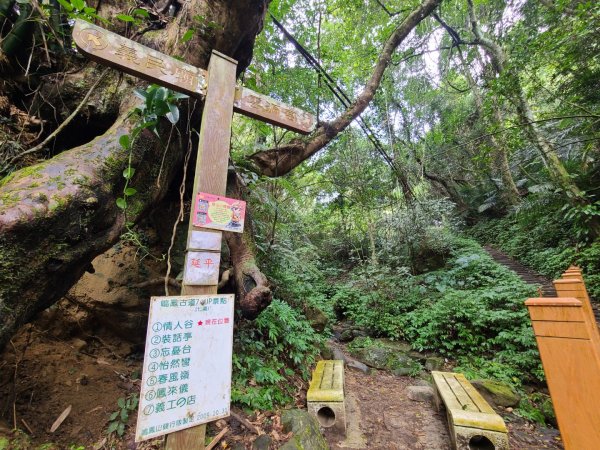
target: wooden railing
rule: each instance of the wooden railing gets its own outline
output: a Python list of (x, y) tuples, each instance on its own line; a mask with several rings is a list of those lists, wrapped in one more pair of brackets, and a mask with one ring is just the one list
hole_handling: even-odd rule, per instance
[(596, 450), (600, 448), (600, 336), (589, 298), (581, 272), (578, 268), (572, 266), (558, 280), (553, 281), (559, 298), (530, 298), (525, 303), (529, 311), (549, 389), (561, 434), (566, 450)]

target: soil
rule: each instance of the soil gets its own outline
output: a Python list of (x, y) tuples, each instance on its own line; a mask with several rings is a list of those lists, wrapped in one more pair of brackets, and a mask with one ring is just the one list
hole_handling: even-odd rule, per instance
[[(423, 380), (407, 377), (397, 377), (385, 371), (372, 370), (369, 374), (350, 368), (345, 370), (347, 424), (348, 428), (345, 437), (328, 430), (324, 431), (332, 450), (356, 450), (360, 449), (377, 450), (450, 450), (445, 412), (437, 413), (432, 403), (412, 401), (407, 396), (406, 390), (408, 386), (424, 384)], [(501, 408), (496, 411), (503, 417), (509, 430), (510, 449), (521, 450), (563, 449), (558, 430), (533, 424)], [(344, 347), (340, 345), (339, 349), (350, 359)]]

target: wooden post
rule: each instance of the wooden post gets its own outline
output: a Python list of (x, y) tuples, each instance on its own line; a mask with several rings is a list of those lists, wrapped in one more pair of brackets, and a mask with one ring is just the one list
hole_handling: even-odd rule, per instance
[[(224, 195), (226, 190), (227, 174), (229, 156), (231, 125), (233, 112), (234, 90), (237, 61), (213, 50), (208, 69), (208, 88), (202, 118), (192, 200), (199, 191), (217, 195)], [(206, 430), (206, 425), (200, 425), (195, 427), (169, 434), (166, 440), (166, 450), (203, 450)], [(190, 248), (192, 232), (209, 233), (220, 243), (222, 232), (209, 230), (194, 227), (191, 208), (189, 223), (187, 251), (193, 250), (220, 252), (220, 247), (215, 251), (215, 245), (206, 245), (202, 248)], [(182, 295), (205, 294), (217, 294), (217, 285), (203, 286), (193, 286), (184, 284), (182, 288)], [(187, 270), (187, 262), (184, 270)]]
[(585, 311), (581, 301), (575, 298), (533, 298), (526, 301), (532, 322), (540, 354), (563, 442), (566, 450), (596, 450), (600, 441), (600, 361), (600, 348), (591, 338)]

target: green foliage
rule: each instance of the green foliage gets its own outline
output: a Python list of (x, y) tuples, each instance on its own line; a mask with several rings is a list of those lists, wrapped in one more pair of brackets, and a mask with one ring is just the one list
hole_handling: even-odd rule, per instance
[(412, 277), (408, 272), (392, 273), (385, 267), (362, 267), (354, 271), (350, 280), (340, 287), (332, 299), (339, 311), (354, 322), (379, 335), (405, 340), (419, 351), (434, 351), (453, 358), (460, 358), (461, 365), (472, 372), (478, 370), (490, 376), (518, 385), (523, 382), (544, 379), (524, 300), (535, 295), (535, 288), (524, 283), (514, 273), (494, 262), (474, 241), (462, 238), (454, 238), (450, 257), (443, 269)]
[(579, 225), (576, 217), (571, 214), (565, 214), (565, 208), (562, 203), (554, 201), (547, 195), (540, 195), (524, 204), (514, 213), (503, 218), (480, 221), (467, 232), (482, 243), (491, 244), (540, 273), (551, 279), (556, 279), (573, 263), (582, 268), (588, 292), (594, 298), (600, 298), (600, 240), (591, 241), (587, 240), (589, 228), (584, 232), (585, 225)]
[(96, 14), (96, 8), (88, 6), (85, 0), (57, 0), (66, 13), (68, 18), (73, 19), (79, 19), (84, 20), (90, 22), (94, 22), (94, 20), (100, 21), (106, 24), (110, 23), (105, 19)]
[(253, 323), (246, 323), (241, 326), (236, 334), (234, 343), (232, 401), (252, 409), (270, 410), (277, 406), (285, 405), (292, 401), (296, 386), (291, 381), (296, 375), (306, 381), (310, 374), (310, 368), (316, 360), (323, 339), (311, 327), (304, 316), (282, 301), (276, 299), (260, 315)]
[(119, 437), (123, 436), (131, 414), (137, 409), (139, 401), (137, 394), (130, 394), (127, 398), (120, 397), (117, 402), (119, 408), (109, 416), (109, 425), (107, 430), (107, 434), (111, 434), (116, 433)]

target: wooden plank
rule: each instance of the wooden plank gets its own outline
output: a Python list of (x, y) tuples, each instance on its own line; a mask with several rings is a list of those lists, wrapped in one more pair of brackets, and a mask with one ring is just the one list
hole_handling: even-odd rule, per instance
[(577, 339), (589, 339), (589, 331), (584, 322), (562, 322), (540, 321), (532, 321), (534, 331), (536, 336), (545, 337), (557, 337)]
[[(466, 379), (463, 374), (433, 371), (432, 376), (437, 389), (445, 405), (452, 422), (449, 427), (460, 426), (504, 433), (508, 432), (505, 424), (501, 417), (489, 406), (485, 400)], [(466, 404), (467, 408), (463, 408)]]
[(528, 308), (532, 320), (537, 321), (550, 321), (573, 322), (584, 322), (583, 317), (578, 310), (582, 308), (582, 302), (575, 298), (530, 298), (524, 303)]
[(316, 122), (315, 116), (300, 109), (290, 106), (271, 98), (258, 93), (246, 88), (239, 87), (236, 92), (236, 99), (234, 105), (234, 110), (239, 113), (281, 127), (303, 134), (308, 134), (314, 129)]
[[(208, 77), (209, 87), (207, 91), (205, 105), (203, 112), (199, 141), (193, 193), (206, 192), (218, 195), (225, 195), (229, 154), (231, 122), (233, 111), (234, 90), (230, 88), (235, 83), (236, 61), (214, 51), (209, 64)], [(200, 450), (204, 449), (206, 426), (202, 425), (168, 435), (165, 448), (169, 450)], [(217, 294), (217, 286), (193, 286), (183, 285), (182, 295), (191, 294)], [(191, 219), (188, 226), (188, 246), (193, 232), (205, 230), (194, 228)]]
[(344, 400), (343, 383), (343, 361), (339, 360), (323, 360), (318, 362), (316, 367), (313, 372), (312, 377), (307, 394), (307, 401), (314, 402), (340, 402)]
[(495, 414), (495, 411), (483, 397), (466, 378), (463, 373), (457, 373), (455, 376), (465, 391), (471, 399), (477, 406), (481, 412)]
[(472, 400), (462, 387), (461, 384), (452, 373), (447, 373), (443, 375), (446, 382), (450, 388), (457, 399), (461, 406), (461, 410), (465, 410), (469, 411), (480, 412), (480, 410), (476, 404)]
[(596, 450), (600, 441), (600, 382), (600, 360), (590, 340), (572, 339), (559, 339), (547, 337), (536, 337), (547, 381), (562, 437), (566, 450)]
[[(73, 31), (73, 37), (78, 50), (91, 59), (151, 82), (197, 97), (205, 95), (207, 82), (206, 77), (206, 71), (176, 59), (131, 40), (82, 20), (76, 19)], [(231, 85), (235, 84), (235, 78)]]

